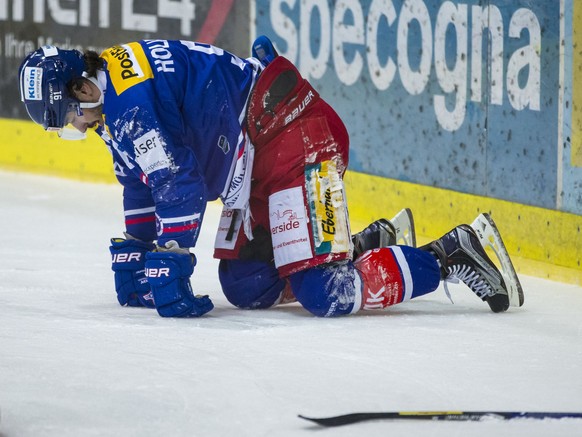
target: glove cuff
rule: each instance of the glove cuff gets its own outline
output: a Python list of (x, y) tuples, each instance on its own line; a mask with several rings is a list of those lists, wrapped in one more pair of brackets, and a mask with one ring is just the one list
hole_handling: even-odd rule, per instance
[[(187, 254), (171, 252), (148, 252), (145, 257), (146, 261), (146, 276), (151, 279), (152, 275), (158, 278), (168, 277), (177, 278), (189, 278), (192, 274), (197, 261), (193, 254)], [(156, 269), (159, 271), (155, 272), (149, 269)], [(165, 274), (169, 272), (169, 276)]]

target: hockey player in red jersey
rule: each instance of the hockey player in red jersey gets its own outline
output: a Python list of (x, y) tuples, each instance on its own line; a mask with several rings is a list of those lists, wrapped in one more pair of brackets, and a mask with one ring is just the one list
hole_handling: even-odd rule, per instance
[[(236, 307), (252, 309), (266, 308), (296, 300), (314, 315), (326, 317), (353, 314), (362, 310), (385, 308), (434, 291), (441, 280), (461, 280), (496, 313), (524, 303), (520, 285), (493, 220), (481, 215), (472, 226), (462, 225), (422, 248), (415, 247), (412, 227), (406, 236), (388, 220), (378, 220), (356, 235), (351, 234), (342, 179), (348, 163), (349, 135), (337, 114), (288, 60), (278, 55), (267, 37), (259, 37), (253, 47), (253, 57), (245, 60), (218, 48), (193, 42), (154, 40), (130, 43), (110, 48), (99, 56), (45, 46), (29, 55), (19, 69), (21, 96), (31, 118), (47, 130), (62, 130), (68, 124), (82, 132), (94, 126), (112, 151), (119, 181), (124, 185), (125, 238), (114, 238), (110, 247), (118, 300), (121, 305), (154, 307), (164, 317), (199, 317), (214, 308), (208, 296), (194, 295), (189, 282), (197, 260), (190, 251), (196, 244), (207, 201), (220, 198), (225, 205), (216, 238), (215, 257), (220, 258), (219, 278), (226, 297)], [(486, 254), (483, 245), (491, 245), (502, 263), (501, 272)], [(411, 216), (405, 212), (395, 218), (411, 224)]]

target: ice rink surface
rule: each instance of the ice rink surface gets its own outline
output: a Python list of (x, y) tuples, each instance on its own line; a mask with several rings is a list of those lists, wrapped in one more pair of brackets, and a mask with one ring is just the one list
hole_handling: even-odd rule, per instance
[(222, 295), (216, 275), (217, 261), (210, 258), (220, 207), (210, 204), (197, 248), (198, 263), (192, 281), (195, 291), (210, 294), (217, 308), (202, 319), (162, 319), (152, 310), (120, 307), (116, 302), (108, 248), (110, 237), (123, 235), (121, 188), (115, 185), (92, 184), (0, 171), (1, 227), (4, 231), (0, 251), (0, 437), (83, 436), (408, 436), (582, 436), (582, 420), (491, 420), (475, 423), (379, 421), (322, 430), (298, 418), (296, 414), (328, 416), (361, 411), (450, 410), (582, 411), (582, 288), (523, 276), (526, 301), (524, 307), (495, 315), (463, 285), (450, 286), (455, 304), (449, 303), (441, 287), (435, 293), (384, 311), (337, 319), (317, 319), (295, 304), (265, 311), (244, 311), (233, 308)]

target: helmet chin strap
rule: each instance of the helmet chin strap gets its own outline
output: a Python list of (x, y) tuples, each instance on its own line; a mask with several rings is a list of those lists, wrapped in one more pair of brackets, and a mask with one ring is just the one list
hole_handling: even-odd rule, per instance
[(83, 77), (88, 80), (96, 86), (100, 93), (99, 98), (97, 102), (80, 102), (79, 106), (82, 109), (90, 109), (95, 108), (103, 104), (104, 96), (104, 91), (96, 77), (88, 77), (87, 73), (83, 71)]

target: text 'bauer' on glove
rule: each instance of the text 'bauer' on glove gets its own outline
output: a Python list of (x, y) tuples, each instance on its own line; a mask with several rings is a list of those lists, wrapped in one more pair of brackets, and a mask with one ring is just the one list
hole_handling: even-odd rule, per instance
[(110, 251), (112, 256), (112, 269), (114, 272), (114, 278), (118, 301), (122, 306), (143, 307), (154, 308), (154, 303), (152, 294), (145, 273), (146, 254), (155, 248), (155, 244), (135, 239), (112, 238), (111, 241)]
[(209, 296), (193, 296), (190, 280), (196, 261), (194, 255), (182, 252), (156, 251), (147, 253), (146, 260), (146, 275), (152, 290), (157, 310), (160, 316), (167, 317), (200, 317), (214, 308)]

